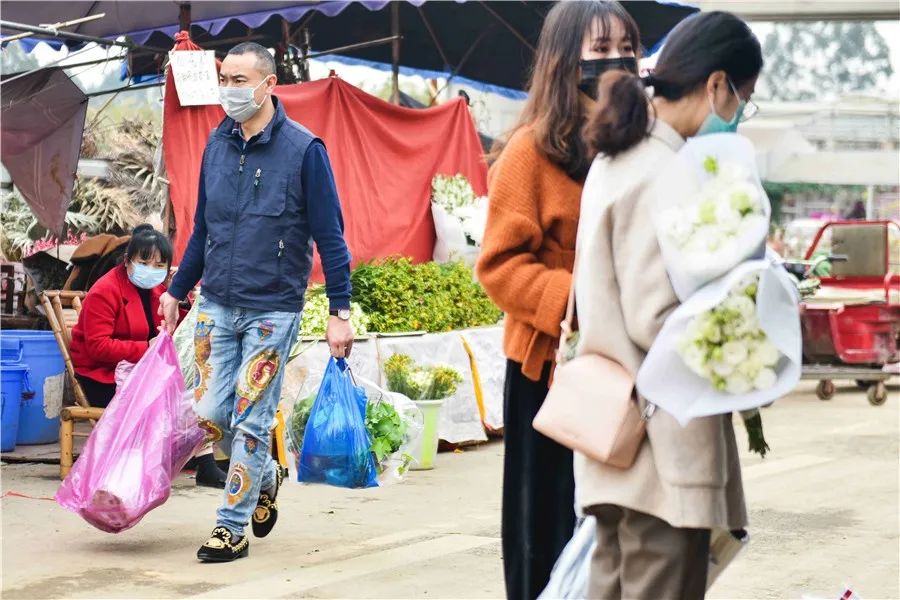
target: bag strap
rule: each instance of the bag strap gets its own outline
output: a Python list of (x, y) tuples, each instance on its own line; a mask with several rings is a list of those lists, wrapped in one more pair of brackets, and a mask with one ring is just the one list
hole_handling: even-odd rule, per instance
[(576, 244), (576, 254), (572, 274), (571, 282), (564, 319), (561, 323), (561, 333), (556, 358), (556, 363), (560, 365), (565, 363), (565, 353), (566, 345), (573, 333), (573, 326), (576, 308), (575, 293), (575, 285), (576, 281), (578, 260), (577, 243)]

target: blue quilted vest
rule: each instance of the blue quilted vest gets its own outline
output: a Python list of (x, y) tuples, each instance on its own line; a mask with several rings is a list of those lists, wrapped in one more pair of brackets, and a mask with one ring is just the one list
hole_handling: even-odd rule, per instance
[(301, 183), (301, 170), (306, 151), (316, 137), (301, 125), (287, 118), (281, 103), (274, 96), (276, 114), (263, 132), (245, 144), (241, 136), (234, 134), (235, 122), (227, 117), (210, 136), (203, 160), (203, 183), (206, 194), (205, 216), (208, 234), (206, 242), (203, 281), (203, 295), (218, 304), (261, 310), (296, 312), (301, 311), (312, 263), (312, 245), (306, 201)]

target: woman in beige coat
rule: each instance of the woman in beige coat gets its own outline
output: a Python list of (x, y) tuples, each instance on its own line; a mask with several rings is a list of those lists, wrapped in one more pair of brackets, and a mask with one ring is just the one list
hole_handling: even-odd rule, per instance
[[(595, 353), (614, 359), (635, 375), (667, 316), (679, 304), (662, 261), (650, 212), (657, 194), (667, 186), (657, 175), (688, 137), (710, 132), (733, 131), (755, 106), (748, 102), (762, 66), (760, 44), (747, 25), (729, 13), (714, 12), (698, 15), (683, 22), (670, 35), (653, 74), (644, 80), (625, 72), (606, 73), (600, 82), (600, 102), (586, 129), (587, 141), (598, 153), (584, 187), (579, 230), (576, 293), (580, 334), (578, 354)], [(704, 597), (711, 528), (739, 529), (747, 522), (737, 449), (730, 414), (696, 419), (684, 427), (660, 409), (648, 419), (647, 434), (633, 466), (623, 471), (576, 455), (577, 504), (598, 520), (598, 547), (591, 566), (590, 598), (694, 599)], [(653, 100), (648, 103), (645, 86), (654, 88)]]

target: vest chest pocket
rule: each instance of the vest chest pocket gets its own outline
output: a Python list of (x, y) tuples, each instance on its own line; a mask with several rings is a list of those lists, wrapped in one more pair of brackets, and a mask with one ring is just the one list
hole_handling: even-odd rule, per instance
[(257, 168), (251, 172), (252, 180), (249, 200), (246, 211), (248, 215), (275, 217), (281, 216), (285, 210), (290, 178), (287, 174)]

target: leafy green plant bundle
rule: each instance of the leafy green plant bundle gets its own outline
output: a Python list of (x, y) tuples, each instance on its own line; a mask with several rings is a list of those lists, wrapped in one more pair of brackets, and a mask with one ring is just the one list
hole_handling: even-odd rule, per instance
[(369, 331), (384, 333), (409, 332), (413, 331), (442, 332), (494, 324), (500, 320), (502, 313), (491, 301), (474, 278), (471, 270), (461, 261), (441, 264), (432, 262), (413, 264), (409, 258), (395, 257), (359, 265), (352, 273), (353, 299), (369, 317)]

